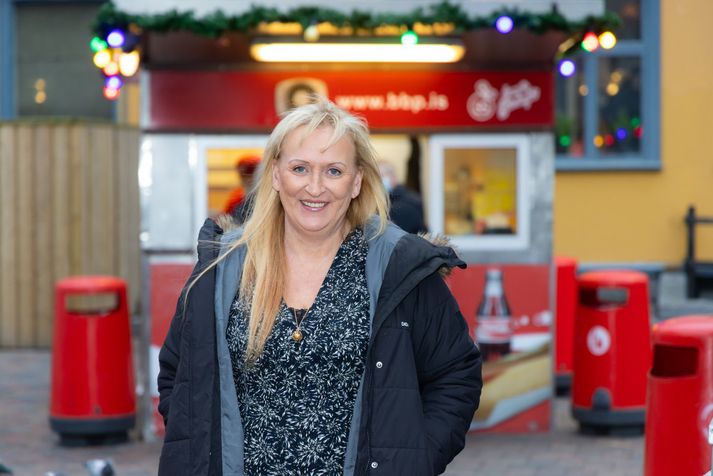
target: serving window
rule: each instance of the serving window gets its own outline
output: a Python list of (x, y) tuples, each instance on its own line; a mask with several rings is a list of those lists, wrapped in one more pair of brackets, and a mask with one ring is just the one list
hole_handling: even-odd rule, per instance
[(255, 158), (262, 158), (263, 149), (259, 147), (210, 147), (206, 149), (205, 156), (207, 175), (207, 198), (208, 216), (214, 216), (220, 213), (229, 213), (231, 195), (236, 189), (241, 188), (248, 192), (249, 184), (243, 183), (243, 178), (238, 171), (241, 162)]
[(525, 248), (528, 244), (529, 219), (526, 206), (527, 188), (528, 149), (526, 137), (518, 135), (489, 135), (479, 136), (469, 135), (465, 136), (432, 136), (430, 142), (429, 222), (432, 230), (450, 236), (455, 244), (466, 249), (508, 249)]
[(235, 135), (217, 136), (205, 135), (196, 137), (192, 145), (192, 155), (196, 165), (195, 183), (196, 197), (196, 209), (201, 211), (202, 218), (228, 212), (229, 204), (237, 188), (247, 189), (246, 184), (242, 182), (242, 175), (238, 172), (239, 165), (242, 161), (252, 159), (259, 160), (262, 156), (268, 137), (260, 135)]

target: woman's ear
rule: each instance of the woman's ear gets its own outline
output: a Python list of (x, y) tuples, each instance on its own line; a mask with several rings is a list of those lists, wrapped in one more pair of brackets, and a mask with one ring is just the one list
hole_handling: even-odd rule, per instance
[(357, 198), (360, 192), (363, 176), (363, 169), (359, 168), (357, 173), (355, 176), (352, 193), (351, 198), (353, 199)]
[(275, 161), (274, 159), (271, 165), (272, 171), (272, 186), (275, 191), (279, 192), (280, 190), (280, 179), (279, 172), (276, 159)]

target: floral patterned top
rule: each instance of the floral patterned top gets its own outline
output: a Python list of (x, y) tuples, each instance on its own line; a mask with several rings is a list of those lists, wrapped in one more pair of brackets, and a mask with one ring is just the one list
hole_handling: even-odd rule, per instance
[(299, 325), (304, 338), (297, 343), (291, 336), (296, 327), (294, 310), (282, 303), (274, 326), (262, 354), (252, 366), (246, 367), (244, 358), (247, 339), (247, 317), (249, 310), (237, 296), (231, 307), (227, 329), (227, 340), (232, 362), (235, 385), (245, 434), (244, 453), (246, 475), (342, 475), (353, 409), (364, 366), (369, 336), (369, 299), (365, 271), (367, 248), (362, 231), (357, 229), (348, 235), (341, 245), (311, 307)]

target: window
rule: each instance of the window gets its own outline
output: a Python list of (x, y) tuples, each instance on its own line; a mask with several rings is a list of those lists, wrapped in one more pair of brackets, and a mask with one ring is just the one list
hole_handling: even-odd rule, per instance
[(452, 243), (463, 251), (512, 250), (526, 250), (530, 244), (530, 219), (527, 202), (529, 195), (529, 178), (530, 149), (527, 136), (518, 134), (454, 135), (431, 135), (429, 142), (430, 153), (429, 200), (429, 225), (432, 232), (448, 234)]
[(617, 32), (618, 43), (609, 51), (600, 48), (591, 53), (582, 52), (574, 57), (575, 73), (567, 78), (557, 73), (555, 84), (556, 92), (555, 144), (557, 155), (556, 165), (558, 170), (649, 169), (660, 169), (659, 119), (659, 0), (605, 0), (605, 8), (618, 14), (624, 22)]
[(443, 150), (444, 172), (444, 229), (446, 234), (452, 236), (498, 234), (512, 235), (516, 233), (517, 227), (516, 200), (516, 148), (448, 148)]
[(101, 77), (93, 65), (89, 42), (92, 36), (90, 27), (101, 4), (101, 0), (83, 0), (44, 2), (32, 0), (0, 0), (0, 117), (9, 119), (30, 116), (68, 116), (111, 120), (114, 116), (114, 104), (103, 98)]

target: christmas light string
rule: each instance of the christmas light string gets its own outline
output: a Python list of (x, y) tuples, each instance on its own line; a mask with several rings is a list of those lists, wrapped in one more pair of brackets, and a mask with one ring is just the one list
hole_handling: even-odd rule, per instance
[[(452, 36), (475, 30), (494, 29), (504, 36), (515, 30), (526, 30), (535, 34), (557, 31), (568, 34), (568, 40), (560, 46), (556, 59), (561, 65), (562, 58), (582, 49), (593, 51), (599, 47), (610, 48), (617, 43), (613, 32), (622, 22), (615, 14), (608, 12), (600, 16), (590, 16), (578, 21), (567, 20), (557, 9), (555, 4), (549, 12), (534, 13), (512, 9), (500, 9), (484, 16), (469, 16), (459, 4), (443, 1), (425, 8), (418, 8), (403, 14), (384, 12), (374, 13), (356, 10), (348, 14), (328, 8), (304, 6), (284, 11), (274, 8), (253, 5), (242, 13), (230, 16), (219, 10), (197, 19), (193, 11), (172, 11), (156, 14), (133, 14), (119, 10), (111, 1), (101, 7), (92, 27), (95, 36), (89, 45), (94, 53), (94, 63), (103, 72), (105, 98), (118, 99), (124, 81), (135, 74), (139, 67), (141, 38), (145, 33), (162, 33), (185, 31), (217, 39), (228, 33), (263, 34), (270, 24), (296, 25), (306, 42), (315, 42), (324, 37), (323, 30), (334, 35), (373, 36), (393, 36), (404, 45), (417, 44), (420, 36)], [(568, 64), (564, 72), (570, 72)]]

